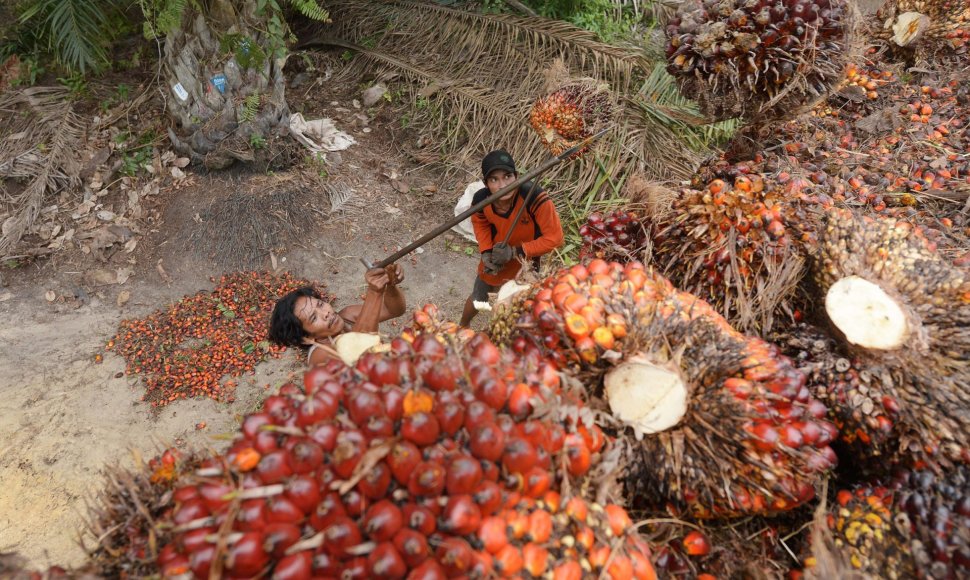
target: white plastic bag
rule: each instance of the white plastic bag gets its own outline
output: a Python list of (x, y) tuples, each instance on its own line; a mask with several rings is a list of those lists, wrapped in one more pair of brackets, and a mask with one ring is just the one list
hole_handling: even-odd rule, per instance
[[(479, 190), (485, 187), (483, 181), (476, 181), (468, 185), (454, 208), (454, 215), (457, 216), (469, 209), (472, 205), (474, 194)], [(452, 228), (452, 230), (460, 234), (467, 239), (476, 243), (476, 240), (470, 216)]]

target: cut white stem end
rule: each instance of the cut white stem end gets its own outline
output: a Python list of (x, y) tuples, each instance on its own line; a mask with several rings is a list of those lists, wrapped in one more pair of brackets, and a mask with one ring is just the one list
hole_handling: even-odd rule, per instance
[(496, 301), (496, 306), (500, 305), (504, 305), (511, 302), (512, 298), (521, 293), (530, 289), (531, 286), (524, 284), (520, 284), (514, 280), (510, 280), (501, 286), (497, 292)]
[(488, 312), (492, 310), (491, 304), (487, 301), (473, 301), (473, 305), (476, 311), (484, 311)]
[(633, 429), (638, 440), (644, 435), (661, 432), (677, 425), (686, 414), (688, 403), (688, 390), (680, 374), (668, 367), (655, 364), (641, 356), (635, 356), (622, 363), (606, 374), (604, 381), (605, 393), (613, 415), (625, 422)]
[(838, 281), (829, 288), (825, 300), (825, 309), (830, 319), (850, 343), (869, 349), (891, 350), (903, 346), (909, 334), (909, 326), (906, 315), (898, 303), (876, 284), (857, 276), (849, 276)]
[(891, 26), (894, 33), (893, 40), (898, 46), (905, 47), (918, 41), (923, 35), (926, 30), (930, 27), (931, 19), (927, 16), (918, 12), (905, 12), (897, 17)]
[(343, 361), (349, 366), (353, 366), (364, 353), (377, 348), (381, 343), (380, 336), (375, 333), (348, 332), (338, 336), (334, 341), (335, 348)]

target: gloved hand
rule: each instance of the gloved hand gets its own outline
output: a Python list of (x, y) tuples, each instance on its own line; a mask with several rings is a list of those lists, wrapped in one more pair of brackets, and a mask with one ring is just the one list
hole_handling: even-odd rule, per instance
[(511, 247), (504, 243), (499, 243), (492, 248), (492, 262), (500, 269), (511, 260), (514, 254), (514, 248)]
[(498, 273), (502, 266), (498, 266), (494, 263), (493, 252), (491, 249), (482, 253), (481, 259), (484, 266), (484, 272), (488, 274), (494, 275)]

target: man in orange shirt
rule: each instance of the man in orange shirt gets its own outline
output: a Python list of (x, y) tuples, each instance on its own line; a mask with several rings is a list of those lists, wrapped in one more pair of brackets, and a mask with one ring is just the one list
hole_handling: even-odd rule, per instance
[[(487, 293), (495, 291), (504, 283), (514, 278), (519, 271), (523, 260), (531, 260), (533, 268), (538, 268), (538, 258), (562, 245), (564, 236), (559, 217), (553, 202), (537, 183), (526, 182), (472, 216), (472, 223), (481, 254), (481, 259), (471, 295), (465, 303), (460, 324), (466, 327), (477, 313), (473, 303), (488, 301)], [(518, 177), (514, 161), (507, 151), (500, 149), (491, 152), (483, 158), (482, 169), (485, 186), (474, 195), (473, 206), (515, 181)], [(516, 223), (512, 223), (523, 203), (528, 203)], [(511, 229), (508, 245), (501, 243)]]

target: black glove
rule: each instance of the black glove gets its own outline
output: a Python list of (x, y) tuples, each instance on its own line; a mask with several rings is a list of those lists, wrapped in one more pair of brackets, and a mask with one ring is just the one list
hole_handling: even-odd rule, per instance
[(492, 248), (492, 260), (494, 264), (500, 268), (502, 267), (512, 259), (514, 254), (514, 248), (511, 247), (504, 243), (499, 243)]
[(492, 250), (489, 250), (482, 253), (481, 259), (484, 266), (484, 272), (488, 274), (494, 275), (498, 273), (501, 268), (502, 267), (495, 264)]

